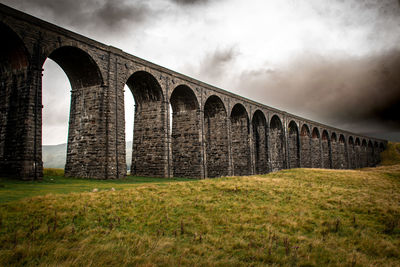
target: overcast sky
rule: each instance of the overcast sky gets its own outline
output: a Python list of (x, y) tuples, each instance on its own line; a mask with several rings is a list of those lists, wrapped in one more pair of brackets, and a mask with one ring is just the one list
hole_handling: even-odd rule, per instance
[[(89, 0), (85, 1), (65, 0), (0, 0), (0, 2), (107, 44), (113, 45), (129, 53), (219, 87), (270, 106), (330, 125), (352, 131), (400, 141), (400, 5), (398, 0), (281, 0), (277, 1), (257, 0), (250, 1), (232, 0), (151, 0), (147, 1), (131, 0)], [(70, 86), (66, 76), (56, 63), (47, 60), (44, 67), (43, 95), (44, 109), (43, 144), (66, 143), (67, 137)], [(127, 90), (127, 141), (132, 138), (133, 97)]]

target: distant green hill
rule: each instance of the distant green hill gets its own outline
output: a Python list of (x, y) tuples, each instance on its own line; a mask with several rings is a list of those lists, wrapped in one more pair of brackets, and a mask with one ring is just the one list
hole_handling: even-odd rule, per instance
[(42, 156), (43, 164), (45, 168), (64, 168), (65, 166), (66, 160), (66, 156), (67, 144), (63, 143), (65, 144), (53, 145), (46, 145), (42, 146)]
[[(43, 153), (42, 151), (43, 162), (44, 168), (65, 168), (66, 158), (67, 145), (65, 142), (64, 144), (54, 145), (43, 145), (42, 148)], [(127, 142), (126, 147), (127, 161), (128, 169), (130, 169), (132, 153), (132, 141), (128, 141), (130, 142)]]

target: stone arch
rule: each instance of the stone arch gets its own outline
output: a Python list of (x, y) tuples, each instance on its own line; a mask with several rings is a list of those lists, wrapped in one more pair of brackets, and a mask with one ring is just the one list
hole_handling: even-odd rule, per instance
[(311, 160), (311, 134), (309, 128), (306, 124), (303, 124), (301, 130), (300, 138), (301, 142), (301, 167), (310, 168), (312, 167)]
[(335, 132), (332, 132), (331, 135), (330, 142), (331, 146), (331, 150), (332, 168), (335, 169), (339, 169), (340, 167), (338, 157), (339, 157), (338, 150), (338, 143), (337, 136)]
[(233, 106), (230, 117), (231, 125), (231, 144), (232, 150), (233, 172), (234, 175), (247, 175), (251, 174), (251, 162), (249, 140), (249, 135), (250, 131), (248, 114), (245, 108), (242, 104), (237, 103)]
[(331, 168), (331, 152), (330, 154), (331, 147), (329, 135), (327, 131), (328, 130), (323, 130), (322, 135), (321, 143), (322, 155), (322, 164), (323, 168), (327, 168), (325, 169)]
[(131, 175), (161, 177), (165, 176), (166, 171), (170, 158), (167, 152), (167, 144), (165, 134), (166, 130), (165, 115), (168, 111), (163, 103), (164, 99), (161, 87), (154, 76), (148, 72), (144, 71), (137, 71), (130, 76), (126, 83), (134, 96), (135, 104), (134, 129), (132, 149), (132, 156)]
[(172, 163), (173, 175), (176, 177), (202, 177), (201, 154), (201, 129), (200, 124), (201, 118), (199, 108), (199, 104), (195, 95), (192, 89), (185, 85), (178, 85), (173, 91), (170, 98), (170, 102), (172, 107), (172, 131), (171, 135), (172, 143)]
[(338, 162), (338, 168), (340, 169), (344, 169), (347, 167), (346, 152), (346, 143), (345, 138), (343, 134), (340, 134), (339, 139), (339, 141), (337, 145), (337, 152), (338, 158), (337, 156)]
[[(41, 132), (33, 132), (33, 127), (26, 122), (32, 118), (27, 116), (29, 112), (28, 108), (34, 107), (34, 113), (39, 116), (41, 111), (41, 103), (26, 103), (26, 93), (35, 90), (34, 86), (40, 83), (40, 81), (28, 81), (29, 69), (31, 69), (30, 59), (31, 57), (23, 41), (13, 29), (0, 21), (0, 31), (2, 34), (2, 40), (0, 43), (0, 125), (0, 172), (5, 176), (26, 177), (25, 173), (29, 173), (29, 176), (35, 179), (40, 179), (42, 175), (41, 158), (35, 158), (40, 156), (41, 147), (36, 147), (36, 142), (32, 140), (35, 144), (28, 146), (26, 142), (20, 141), (28, 139)], [(17, 167), (14, 166), (8, 166), (11, 164), (22, 165)], [(42, 124), (37, 124), (38, 128)]]
[(320, 168), (322, 167), (321, 156), (321, 146), (320, 135), (319, 131), (317, 127), (314, 127), (312, 132), (311, 147), (311, 155), (312, 167), (315, 168)]
[[(96, 137), (101, 118), (105, 115), (101, 106), (98, 100), (98, 90), (103, 84), (103, 78), (97, 64), (89, 54), (82, 49), (72, 46), (62, 46), (51, 51), (43, 62), (43, 66), (48, 57), (60, 66), (67, 76), (71, 86), (71, 95), (70, 114), (68, 132), (67, 156), (65, 168), (65, 175), (71, 177), (96, 177), (99, 170), (105, 167), (97, 159), (102, 156), (98, 153), (106, 153), (103, 151), (95, 151), (93, 144), (100, 141), (106, 142), (103, 140), (97, 140)], [(81, 159), (82, 155), (88, 155), (87, 163), (82, 164)]]
[(1, 48), (0, 57), (0, 76), (4, 79), (3, 75), (7, 72), (17, 72), (22, 70), (26, 70), (29, 66), (30, 55), (24, 43), (15, 31), (14, 31), (7, 25), (0, 21), (0, 31), (2, 35), (3, 42), (0, 42), (0, 50)]
[(101, 74), (100, 70), (97, 64), (94, 60), (88, 53), (81, 49), (73, 46), (63, 46), (56, 49), (50, 53), (48, 57), (57, 63), (64, 71), (68, 77), (71, 84), (72, 89), (74, 90), (96, 86), (99, 86), (103, 84), (103, 78)]
[(227, 113), (224, 104), (220, 98), (215, 95), (211, 95), (206, 101), (204, 105), (204, 130), (206, 153), (206, 169), (207, 177), (227, 176), (229, 172), (228, 130), (227, 125)]
[(253, 115), (252, 123), (253, 133), (253, 138), (255, 158), (255, 170), (256, 174), (263, 174), (268, 172), (268, 144), (267, 140), (268, 125), (265, 117), (263, 112), (259, 110), (256, 110)]
[(289, 168), (296, 168), (300, 167), (300, 156), (299, 135), (299, 131), (296, 122), (292, 120), (289, 124), (288, 127), (288, 148)]
[(270, 130), (269, 137), (269, 141), (268, 143), (270, 148), (271, 162), (271, 167), (272, 171), (276, 171), (284, 168), (285, 164), (284, 136), (283, 127), (282, 123), (280, 119), (277, 115), (273, 115), (270, 121), (270, 125), (269, 130)]
[(349, 164), (349, 168), (352, 169), (356, 168), (356, 155), (354, 139), (351, 135), (348, 139), (348, 146)]

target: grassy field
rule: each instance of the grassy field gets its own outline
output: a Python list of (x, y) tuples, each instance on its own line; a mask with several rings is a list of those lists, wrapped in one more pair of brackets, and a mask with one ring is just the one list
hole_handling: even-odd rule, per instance
[[(78, 179), (67, 179), (57, 176), (47, 176), (42, 183), (21, 183), (2, 179), (0, 185), (0, 265), (81, 266), (126, 265), (149, 266), (281, 266), (400, 266), (400, 162), (393, 157), (399, 154), (399, 145), (391, 144), (382, 161), (385, 166), (355, 170), (294, 169), (258, 176), (218, 178), (198, 181), (151, 179), (129, 177), (121, 181), (94, 181)], [(93, 188), (98, 188), (99, 192), (91, 192)]]
[(181, 181), (193, 181), (193, 179), (177, 178), (166, 179), (162, 178), (136, 177), (129, 176), (123, 179), (115, 180), (96, 180), (73, 178), (67, 178), (63, 177), (64, 173), (63, 169), (44, 169), (44, 177), (42, 181), (21, 181), (3, 178), (0, 178), (0, 203), (18, 200), (22, 198), (44, 195), (77, 192), (90, 192), (94, 189), (98, 189), (98, 191), (108, 191), (113, 188), (116, 190), (128, 189), (138, 185), (147, 183), (160, 184)]

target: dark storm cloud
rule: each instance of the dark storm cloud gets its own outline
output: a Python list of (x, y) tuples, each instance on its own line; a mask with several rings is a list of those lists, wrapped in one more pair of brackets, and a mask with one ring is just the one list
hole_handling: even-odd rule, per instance
[(87, 0), (83, 1), (67, 0), (25, 0), (13, 1), (7, 0), (2, 2), (18, 9), (23, 10), (34, 15), (40, 14), (47, 17), (53, 16), (57, 23), (67, 24), (73, 26), (77, 26), (85, 28), (101, 30), (114, 30), (126, 25), (128, 22), (138, 24), (142, 23), (149, 17), (152, 12), (148, 5), (141, 1), (107, 0)]
[[(295, 114), (299, 114), (339, 127), (350, 127), (363, 124), (380, 125), (387, 129), (400, 129), (400, 50), (391, 50), (384, 53), (363, 57), (336, 56), (332, 57), (310, 54), (305, 54), (294, 59), (287, 63), (287, 66), (279, 69), (260, 69), (243, 72), (240, 76), (237, 87), (243, 93), (264, 103), (284, 109)], [(358, 130), (366, 131), (359, 126)]]

